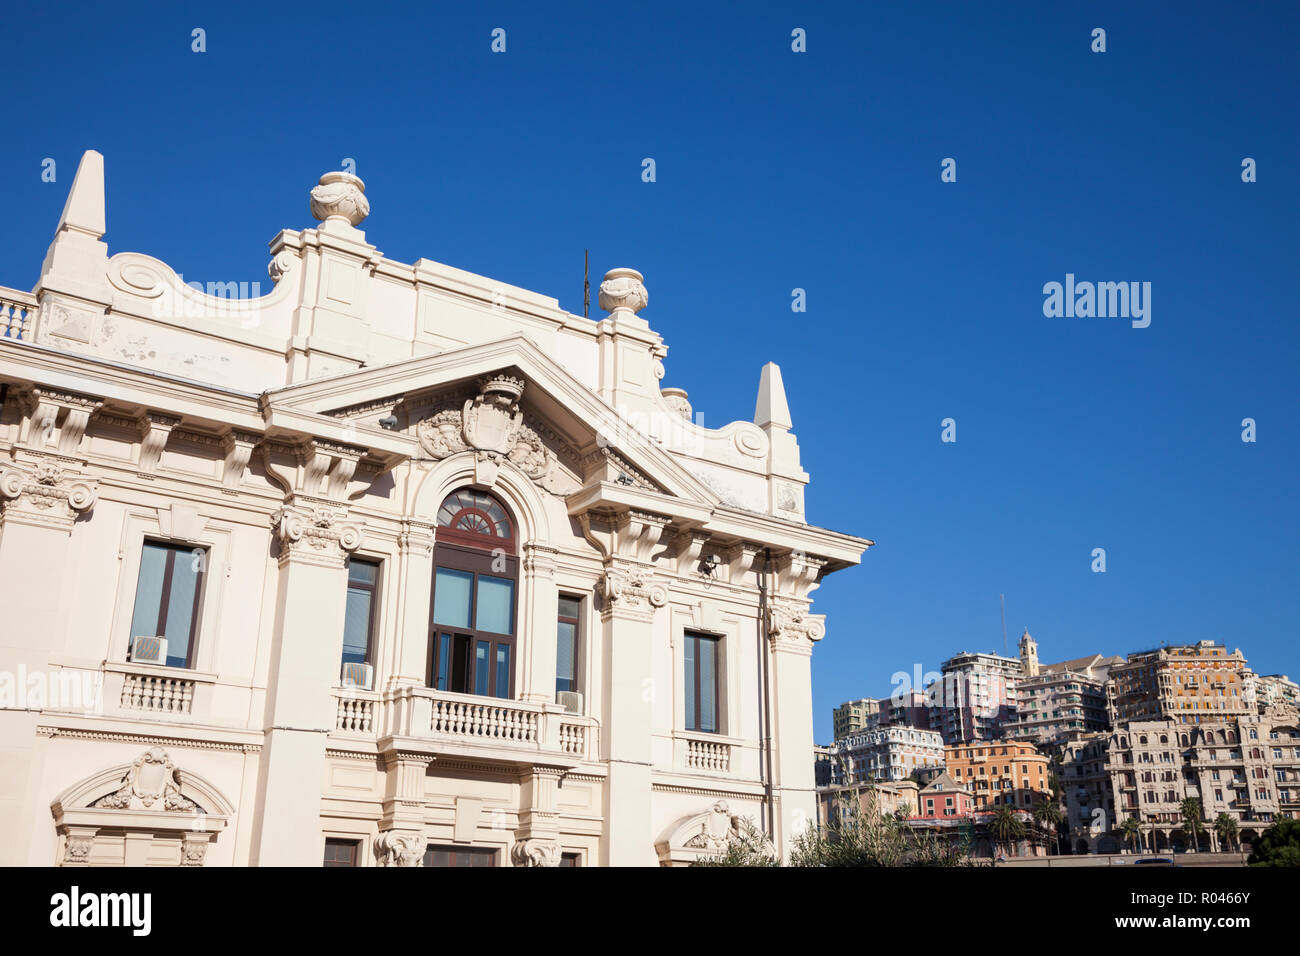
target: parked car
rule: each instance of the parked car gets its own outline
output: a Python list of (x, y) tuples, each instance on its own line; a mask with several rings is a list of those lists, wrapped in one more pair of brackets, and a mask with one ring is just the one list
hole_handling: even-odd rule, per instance
[(1148, 857), (1135, 860), (1134, 865), (1168, 866), (1171, 867), (1176, 865), (1171, 857)]

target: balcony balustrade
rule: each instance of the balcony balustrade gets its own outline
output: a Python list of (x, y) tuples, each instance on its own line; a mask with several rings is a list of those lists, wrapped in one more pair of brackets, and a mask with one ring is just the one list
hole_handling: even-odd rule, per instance
[(342, 688), (334, 689), (336, 734), (380, 739), (399, 738), (403, 749), (427, 744), (431, 750), (458, 753), (470, 757), (518, 763), (538, 759), (570, 764), (597, 759), (598, 725), (594, 718), (573, 714), (554, 704), (517, 701), (444, 692), (422, 687), (404, 687), (378, 693)]

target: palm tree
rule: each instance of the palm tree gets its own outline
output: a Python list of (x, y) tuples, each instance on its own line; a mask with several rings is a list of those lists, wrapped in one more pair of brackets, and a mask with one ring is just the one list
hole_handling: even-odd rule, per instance
[(1057, 850), (1059, 856), (1059, 833), (1058, 826), (1062, 819), (1062, 812), (1058, 803), (1054, 800), (1040, 800), (1033, 808), (1033, 817), (1036, 823), (1044, 830), (1045, 834), (1051, 834), (1057, 844)]
[(1003, 803), (997, 805), (990, 820), (989, 829), (992, 836), (999, 843), (1009, 845), (1015, 840), (1023, 836), (1025, 831), (1023, 823), (1009, 804)]
[(1235, 819), (1225, 812), (1221, 812), (1214, 821), (1214, 828), (1220, 840), (1226, 848), (1231, 848), (1233, 844), (1238, 842), (1238, 826)]
[(1186, 829), (1191, 839), (1192, 851), (1199, 849), (1199, 834), (1205, 831), (1202, 819), (1202, 808), (1199, 798), (1188, 797), (1181, 802), (1180, 813), (1184, 821)]
[(1136, 816), (1127, 816), (1118, 828), (1119, 832), (1123, 835), (1126, 840), (1132, 843), (1136, 852), (1138, 848), (1141, 832), (1140, 823)]

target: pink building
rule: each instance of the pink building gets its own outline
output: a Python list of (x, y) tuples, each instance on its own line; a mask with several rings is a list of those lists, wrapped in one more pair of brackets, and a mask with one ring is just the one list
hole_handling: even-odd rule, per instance
[(944, 771), (936, 777), (918, 793), (918, 818), (925, 819), (961, 818), (969, 816), (974, 809), (972, 793)]

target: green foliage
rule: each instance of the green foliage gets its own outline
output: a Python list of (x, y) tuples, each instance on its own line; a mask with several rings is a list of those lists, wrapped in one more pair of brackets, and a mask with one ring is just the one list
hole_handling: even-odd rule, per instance
[(1226, 848), (1238, 842), (1238, 826), (1236, 820), (1227, 813), (1221, 812), (1214, 822), (1214, 829)]
[(1136, 816), (1130, 816), (1125, 818), (1118, 828), (1118, 832), (1122, 834), (1126, 840), (1132, 844), (1135, 849), (1138, 846), (1141, 830), (1140, 824)]
[(1010, 805), (1004, 803), (996, 805), (989, 823), (989, 830), (994, 839), (1002, 844), (1009, 844), (1025, 835), (1025, 827)]
[(969, 855), (953, 842), (931, 831), (913, 830), (902, 816), (864, 813), (851, 807), (849, 815), (825, 827), (811, 828), (795, 840), (789, 864), (795, 867), (949, 867), (974, 865)]
[[(956, 843), (930, 831), (916, 831), (909, 827), (905, 813), (883, 814), (861, 811), (856, 798), (847, 807), (848, 813), (828, 826), (811, 827), (794, 841), (788, 865), (794, 867), (946, 867), (979, 865)], [(782, 865), (763, 836), (745, 820), (740, 836), (731, 838), (724, 853), (695, 864), (705, 866), (778, 866)]]
[(1300, 867), (1300, 820), (1288, 818), (1280, 820), (1269, 828), (1254, 844), (1247, 862), (1255, 866), (1282, 867)]

